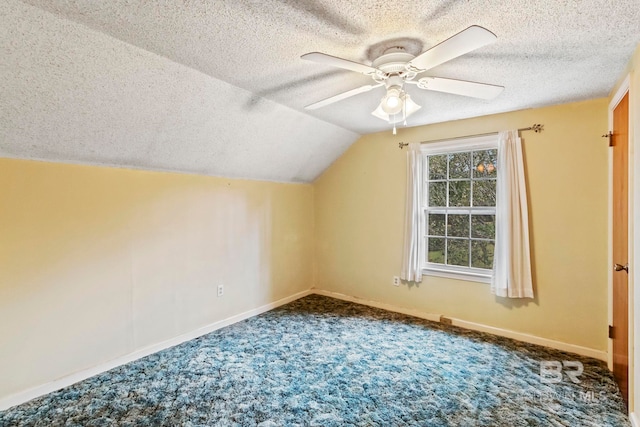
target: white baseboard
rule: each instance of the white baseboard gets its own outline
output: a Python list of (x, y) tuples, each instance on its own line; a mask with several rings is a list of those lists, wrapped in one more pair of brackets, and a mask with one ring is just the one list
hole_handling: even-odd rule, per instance
[[(174, 346), (238, 322), (263, 313), (313, 293), (382, 309), (432, 321), (439, 322), (442, 315), (399, 307), (390, 304), (373, 301), (324, 290), (313, 289), (297, 293), (282, 299), (216, 322), (162, 342), (141, 349), (96, 366), (0, 399), (0, 410), (5, 410), (11, 407), (25, 402), (68, 386), (101, 373), (157, 352)], [(453, 318), (449, 320), (456, 326), (506, 337), (521, 341), (549, 347), (606, 361), (607, 357), (607, 352), (547, 339), (539, 337)], [(635, 414), (631, 414), (631, 420), (635, 427), (640, 427), (640, 422)]]
[[(518, 332), (453, 318), (445, 318), (451, 321), (452, 325), (467, 329), (478, 331), (509, 338), (520, 341), (539, 345), (593, 358), (604, 361), (608, 361), (608, 352), (597, 350), (586, 347), (575, 345)], [(334, 292), (316, 289), (312, 289), (312, 293), (326, 296), (357, 303), (386, 310), (400, 313), (428, 320), (439, 322), (442, 317), (440, 314), (428, 313), (417, 310), (398, 307), (390, 304), (367, 300)]]
[(566, 343), (519, 332), (493, 327), (480, 324), (457, 319), (452, 319), (452, 324), (459, 327), (488, 333), (505, 337), (524, 342), (552, 348), (563, 351), (593, 358), (604, 361), (608, 361), (608, 354), (607, 352), (594, 349), (573, 344)]
[(629, 418), (631, 423), (633, 427), (640, 427), (640, 419), (636, 412), (634, 412), (630, 414)]
[(436, 314), (423, 312), (418, 310), (408, 309), (395, 306), (388, 304), (370, 300), (367, 300), (339, 293), (317, 289), (312, 289), (310, 293), (321, 295), (346, 301), (352, 302), (386, 310), (389, 311), (400, 313), (436, 322), (440, 322), (440, 315)]
[(4, 410), (68, 386), (101, 373), (157, 352), (196, 338), (227, 326), (263, 313), (311, 294), (311, 290), (307, 290), (245, 312), (236, 315), (213, 323), (170, 339), (146, 347), (96, 366), (26, 390), (0, 399), (0, 410)]

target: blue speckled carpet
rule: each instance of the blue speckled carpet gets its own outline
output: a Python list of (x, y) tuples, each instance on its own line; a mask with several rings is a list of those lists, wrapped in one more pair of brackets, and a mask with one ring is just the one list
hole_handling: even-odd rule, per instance
[[(485, 334), (460, 329), (321, 296), (312, 295), (269, 312), (139, 360), (0, 413), (0, 426), (341, 426), (628, 426), (624, 405), (613, 379), (605, 364), (599, 361)], [(579, 361), (585, 367), (576, 384), (565, 376), (560, 383), (542, 383), (540, 373), (540, 361)]]

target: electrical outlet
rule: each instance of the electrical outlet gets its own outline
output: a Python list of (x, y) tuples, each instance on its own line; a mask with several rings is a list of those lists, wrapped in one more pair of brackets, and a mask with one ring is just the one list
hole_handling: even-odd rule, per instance
[(395, 286), (399, 286), (401, 283), (400, 278), (397, 276), (393, 276), (393, 285)]
[(217, 296), (220, 297), (224, 295), (224, 286), (223, 284), (219, 284), (217, 287)]

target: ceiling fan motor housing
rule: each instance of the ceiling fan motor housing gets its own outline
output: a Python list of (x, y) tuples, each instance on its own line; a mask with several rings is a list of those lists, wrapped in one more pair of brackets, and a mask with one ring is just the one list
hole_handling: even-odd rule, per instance
[(404, 81), (403, 77), (399, 75), (395, 74), (387, 78), (384, 83), (385, 83), (385, 87), (388, 89), (395, 86), (402, 88)]
[(373, 61), (372, 66), (373, 67), (382, 71), (388, 76), (391, 75), (400, 75), (409, 73), (406, 67), (408, 62), (412, 60), (415, 56), (409, 53), (396, 51), (397, 52), (386, 53)]

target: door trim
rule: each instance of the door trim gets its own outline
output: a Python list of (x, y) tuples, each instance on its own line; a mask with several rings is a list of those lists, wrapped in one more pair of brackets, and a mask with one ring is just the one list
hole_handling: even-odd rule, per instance
[[(607, 255), (608, 275), (608, 325), (613, 325), (613, 272), (611, 268), (613, 264), (613, 159), (613, 154), (612, 147), (609, 147), (608, 154), (608, 196), (607, 200), (608, 206), (608, 251)], [(611, 100), (608, 107), (608, 131), (613, 133), (613, 112), (624, 96), (630, 90), (630, 76), (628, 73)], [(613, 341), (607, 338), (608, 366), (609, 370), (613, 371)], [(630, 321), (629, 329), (630, 337), (630, 343), (633, 343), (632, 325)], [(631, 164), (630, 162), (629, 175), (629, 189), (631, 189), (632, 180), (631, 177)], [(629, 222), (631, 222), (631, 199), (629, 199)], [(630, 353), (630, 372), (631, 372), (632, 358)], [(629, 304), (631, 311), (632, 298)], [(633, 346), (629, 345), (630, 352)], [(633, 287), (629, 285), (629, 290)], [(629, 141), (630, 146), (632, 141)]]
[[(628, 157), (627, 195), (628, 199), (628, 232), (630, 237), (627, 244), (629, 264), (633, 266), (634, 254), (634, 195), (635, 191), (633, 183), (635, 179), (634, 172), (634, 146), (639, 145), (635, 143), (634, 135), (632, 97), (630, 83), (631, 75), (627, 74), (616, 91), (611, 98), (609, 105), (608, 117), (609, 131), (613, 132), (613, 112), (625, 95), (629, 93), (629, 107), (628, 118), (629, 128), (628, 142), (629, 146)], [(631, 268), (628, 279), (628, 311), (627, 315), (628, 323), (628, 383), (628, 402), (629, 418), (634, 426), (638, 420), (635, 405), (635, 368), (634, 351), (635, 343), (634, 334), (636, 321), (635, 316), (634, 292), (635, 286), (635, 270)], [(608, 319), (609, 325), (613, 324), (613, 194), (613, 149), (610, 147), (608, 156), (609, 164), (608, 185), (609, 189), (607, 198), (608, 208), (608, 252), (607, 256), (608, 262)], [(609, 369), (613, 371), (613, 340), (607, 338), (608, 362)]]

